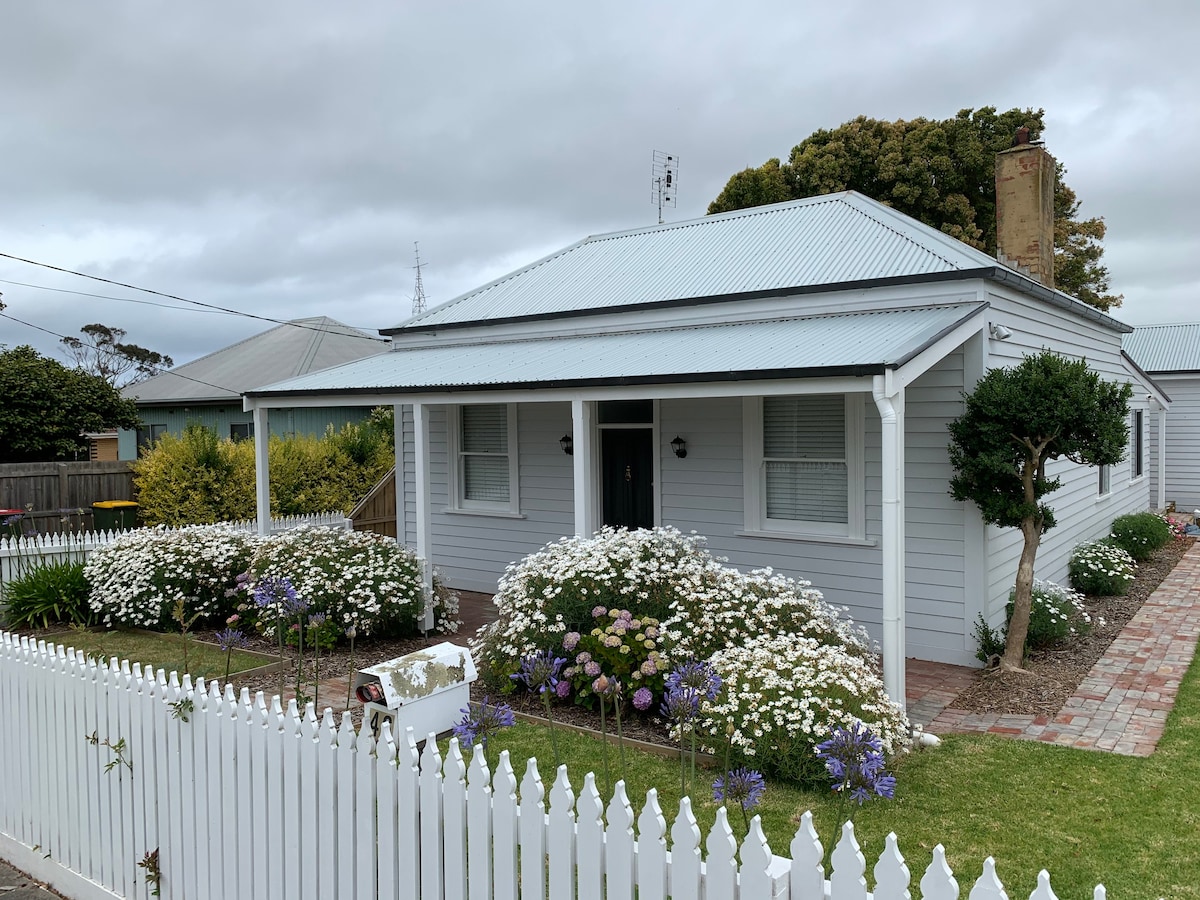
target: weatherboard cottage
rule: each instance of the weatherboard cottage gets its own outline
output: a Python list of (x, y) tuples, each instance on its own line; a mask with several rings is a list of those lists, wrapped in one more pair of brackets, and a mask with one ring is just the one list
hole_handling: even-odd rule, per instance
[[(391, 352), (251, 391), (243, 402), (258, 420), (271, 408), (391, 404), (397, 409), (398, 533), (454, 587), (492, 592), (506, 565), (560, 537), (601, 527), (667, 525), (704, 534), (712, 551), (740, 568), (767, 567), (808, 580), (881, 639), (888, 690), (903, 698), (905, 656), (973, 665), (976, 619), (1000, 623), (1022, 545), (1019, 532), (984, 526), (976, 507), (950, 498), (947, 424), (962, 412), (962, 396), (989, 368), (1007, 365), (1043, 348), (1088, 361), (1104, 378), (1134, 382), (1137, 410), (1161, 414), (1166, 398), (1120, 353), (1124, 324), (1056, 290), (1044, 265), (1053, 225), (1038, 164), (1054, 165), (1044, 150), (1024, 144), (1019, 170), (1000, 197), (1017, 236), (1000, 239), (1014, 268), (860, 194), (847, 192), (587, 238), (388, 330)], [(1064, 484), (1050, 499), (1061, 524), (1047, 535), (1038, 558), (1038, 577), (1062, 580), (1073, 545), (1105, 534), (1113, 517), (1150, 506), (1149, 480), (1138, 440), (1137, 456), (1103, 471), (1062, 461), (1050, 469)], [(258, 504), (267, 504), (267, 460), (258, 452)]]

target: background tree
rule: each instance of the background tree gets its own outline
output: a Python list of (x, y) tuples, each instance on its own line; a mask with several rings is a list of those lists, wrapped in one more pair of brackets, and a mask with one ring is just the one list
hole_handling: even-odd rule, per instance
[(30, 346), (20, 346), (9, 350), (0, 349), (0, 451), (0, 462), (25, 462), (73, 459), (87, 451), (87, 443), (81, 434), (116, 427), (135, 428), (139, 421), (134, 401), (122, 398), (115, 387), (102, 378), (42, 356)]
[(950, 483), (950, 492), (956, 500), (975, 502), (987, 524), (1021, 528), (1024, 543), (1017, 571), (1013, 604), (1001, 666), (1005, 669), (1020, 669), (1029, 622), (1034, 565), (1042, 534), (1056, 525), (1052, 510), (1042, 499), (1059, 488), (1062, 479), (1046, 477), (1047, 462), (1061, 458), (1088, 465), (1112, 465), (1122, 460), (1128, 439), (1128, 401), (1132, 392), (1130, 385), (1107, 382), (1088, 368), (1086, 360), (1072, 361), (1045, 350), (1015, 366), (990, 370), (967, 397), (965, 414), (950, 424), (950, 458), (955, 471)]
[[(1044, 130), (1044, 111), (1015, 108), (999, 114), (993, 106), (966, 110), (947, 120), (912, 119), (889, 122), (861, 116), (832, 130), (819, 129), (793, 148), (787, 164), (775, 159), (733, 175), (708, 210), (709, 214), (851, 189), (865, 194), (994, 256), (996, 251), (995, 154), (1011, 146), (1017, 128), (1027, 126), (1034, 141)], [(1079, 204), (1075, 192), (1063, 182), (1064, 167), (1058, 163), (1055, 194), (1055, 280), (1058, 288), (1102, 310), (1121, 305), (1121, 296), (1108, 294), (1109, 272), (1101, 262), (1105, 226), (1102, 218), (1078, 220)]]
[(102, 378), (111, 385), (120, 387), (144, 380), (173, 365), (173, 361), (170, 357), (134, 344), (122, 342), (127, 333), (124, 329), (94, 323), (83, 326), (80, 330), (83, 337), (63, 337), (60, 342), (67, 347), (66, 351), (80, 369)]

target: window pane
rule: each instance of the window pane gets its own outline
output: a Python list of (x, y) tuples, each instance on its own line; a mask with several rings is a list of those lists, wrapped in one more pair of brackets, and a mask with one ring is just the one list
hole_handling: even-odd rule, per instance
[(848, 522), (848, 470), (845, 463), (829, 462), (775, 462), (766, 462), (766, 514), (768, 518), (776, 519), (844, 524)]
[(466, 454), (463, 458), (464, 496), (466, 500), (507, 502), (509, 498), (509, 465), (507, 456), (478, 455)]
[(627, 401), (601, 401), (598, 405), (598, 424), (653, 424), (653, 400), (629, 400)]
[(1141, 477), (1144, 472), (1144, 460), (1143, 411), (1138, 409), (1133, 415), (1132, 433), (1133, 441), (1133, 477)]
[(507, 407), (502, 404), (489, 404), (485, 405), (468, 405), (461, 408), (462, 451), (470, 453), (507, 453)]
[(845, 401), (841, 395), (815, 395), (817, 396), (766, 397), (763, 402), (764, 458), (803, 458), (845, 460)]

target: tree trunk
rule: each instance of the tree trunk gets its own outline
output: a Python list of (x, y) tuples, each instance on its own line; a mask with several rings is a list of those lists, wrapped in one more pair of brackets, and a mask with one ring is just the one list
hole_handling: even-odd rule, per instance
[(1025, 640), (1027, 636), (1031, 609), (1034, 564), (1041, 537), (1040, 523), (1034, 517), (1028, 517), (1022, 521), (1021, 529), (1024, 541), (1017, 572), (1013, 602), (1013, 609), (1008, 625), (1005, 649), (1001, 662), (1001, 669), (1006, 670), (1020, 669), (1023, 661)]

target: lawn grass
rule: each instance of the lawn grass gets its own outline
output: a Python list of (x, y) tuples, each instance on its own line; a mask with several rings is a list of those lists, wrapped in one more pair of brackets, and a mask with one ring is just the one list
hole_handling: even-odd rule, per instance
[[(90, 656), (97, 655), (106, 659), (113, 657), (172, 671), (178, 671), (181, 678), (185, 672), (183, 646), (183, 640), (179, 634), (113, 630), (72, 629), (68, 631), (45, 635), (48, 643), (61, 644), (83, 651)], [(215, 645), (192, 638), (188, 642), (186, 672), (194, 678), (199, 677), (224, 679), (227, 655)], [(276, 662), (275, 657), (235, 649), (230, 659), (229, 675), (236, 674)]]
[[(942, 747), (914, 752), (898, 762), (896, 800), (876, 801), (855, 810), (855, 828), (867, 862), (867, 882), (889, 831), (895, 831), (911, 872), (914, 892), (938, 842), (943, 844), (964, 898), (981, 873), (984, 857), (992, 856), (1010, 898), (1026, 897), (1035, 889), (1038, 870), (1048, 869), (1057, 895), (1064, 900), (1091, 898), (1093, 886), (1102, 882), (1113, 900), (1200, 898), (1200, 806), (1195, 797), (1200, 778), (1200, 669), (1194, 661), (1186, 677), (1160, 747), (1151, 758), (1133, 758), (986, 735), (945, 737)], [(838, 802), (832, 793), (771, 783), (758, 811), (773, 852), (786, 856), (801, 813), (811, 809), (823, 842), (836, 833)], [(647, 791), (654, 786), (668, 823), (674, 818), (680, 799), (679, 763), (627, 749), (627, 785), (636, 815), (642, 812)], [(494, 760), (500, 750), (508, 749), (519, 782), (529, 756), (536, 756), (547, 793), (554, 779), (552, 750), (544, 728), (521, 724), (497, 734), (488, 752)], [(606, 804), (599, 740), (558, 730), (558, 738), (577, 796), (586, 772), (593, 771)], [(711, 798), (713, 771), (699, 772), (692, 805), (705, 835), (718, 808)], [(745, 831), (737, 809), (729, 817), (739, 840)], [(609, 752), (614, 778), (620, 777), (615, 746)]]

